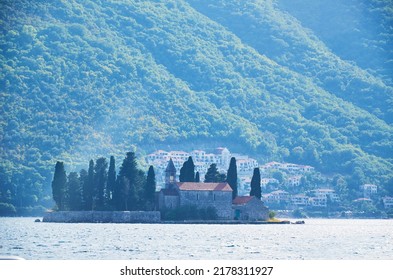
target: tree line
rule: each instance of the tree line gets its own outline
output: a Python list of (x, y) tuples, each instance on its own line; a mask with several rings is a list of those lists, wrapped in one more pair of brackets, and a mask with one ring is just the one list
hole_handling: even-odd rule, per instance
[[(238, 184), (237, 169), (236, 158), (232, 156), (230, 163), (227, 174), (219, 172), (216, 163), (211, 164), (206, 173), (204, 183), (214, 182), (227, 182), (233, 190), (232, 195), (233, 200), (238, 196)], [(185, 162), (180, 170), (179, 181), (182, 182), (200, 182), (200, 177), (199, 172), (195, 172), (195, 166), (193, 162), (191, 155), (186, 162)], [(252, 177), (251, 184), (250, 196), (254, 196), (261, 200), (261, 183), (260, 168), (254, 168)]]
[[(149, 167), (147, 174), (142, 170), (138, 169), (135, 152), (128, 152), (121, 165), (118, 174), (116, 171), (115, 158), (111, 155), (108, 168), (107, 158), (102, 157), (97, 159), (96, 161), (90, 160), (88, 170), (83, 169), (79, 172), (71, 172), (67, 175), (63, 161), (57, 161), (55, 168), (52, 184), (52, 193), (56, 206), (57, 210), (62, 211), (68, 210), (73, 211), (90, 211), (94, 210), (98, 211), (111, 210), (121, 211), (136, 210), (155, 210), (155, 199), (156, 185), (155, 172), (153, 166)], [(238, 195), (238, 184), (236, 159), (232, 156), (227, 174), (218, 172), (216, 164), (211, 164), (205, 175), (204, 183), (217, 182), (226, 182), (231, 186), (233, 199)], [(199, 172), (195, 172), (195, 166), (191, 156), (184, 163), (180, 171), (179, 182), (200, 182)], [(261, 181), (259, 168), (255, 168), (251, 182), (251, 188), (250, 195), (261, 199)]]
[(128, 152), (121, 165), (118, 174), (116, 172), (115, 157), (110, 156), (109, 169), (107, 159), (103, 157), (97, 159), (96, 161), (90, 160), (88, 170), (83, 169), (79, 172), (71, 172), (67, 175), (65, 170), (64, 163), (60, 161), (56, 162), (54, 175), (52, 183), (52, 194), (58, 211), (70, 210), (73, 211), (89, 211), (94, 210), (98, 211), (109, 210), (123, 211), (134, 210), (153, 210), (155, 205), (154, 201), (155, 197), (156, 185), (155, 174), (153, 166), (149, 167), (147, 174), (138, 168), (135, 153), (133, 152)]

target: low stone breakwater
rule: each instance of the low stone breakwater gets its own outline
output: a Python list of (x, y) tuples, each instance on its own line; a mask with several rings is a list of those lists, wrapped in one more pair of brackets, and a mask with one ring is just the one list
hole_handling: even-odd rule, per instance
[(57, 212), (49, 212), (45, 214), (43, 218), (43, 222), (66, 223), (161, 223), (161, 217), (159, 211), (59, 211)]

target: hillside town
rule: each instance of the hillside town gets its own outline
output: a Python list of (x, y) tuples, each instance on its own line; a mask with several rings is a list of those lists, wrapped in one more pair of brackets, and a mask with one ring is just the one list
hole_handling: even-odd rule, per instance
[(194, 150), (190, 152), (180, 151), (169, 151), (159, 150), (150, 154), (146, 158), (147, 163), (156, 169), (157, 189), (165, 188), (165, 170), (170, 159), (178, 171), (188, 158), (192, 156), (195, 166), (195, 171), (199, 172), (201, 182), (203, 182), (205, 174), (211, 164), (216, 164), (219, 171), (224, 173), (228, 170), (230, 159), (235, 156), (238, 170), (238, 195), (249, 195), (251, 182), (254, 168), (259, 168), (261, 176), (262, 200), (269, 209), (280, 212), (291, 212), (301, 217), (306, 213), (325, 216), (333, 213), (342, 217), (351, 217), (356, 211), (356, 216), (360, 213), (374, 210), (374, 208), (388, 212), (393, 209), (393, 197), (380, 195), (377, 184), (364, 184), (359, 186), (354, 198), (348, 202), (345, 195), (338, 185), (333, 183), (333, 179), (316, 171), (314, 167), (306, 165), (273, 161), (261, 164), (256, 160), (246, 155), (231, 153), (226, 147), (220, 147), (210, 151)]

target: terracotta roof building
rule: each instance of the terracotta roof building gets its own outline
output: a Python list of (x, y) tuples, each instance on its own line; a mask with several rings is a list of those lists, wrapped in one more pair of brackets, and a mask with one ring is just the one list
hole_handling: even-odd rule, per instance
[(172, 209), (184, 206), (195, 206), (198, 208), (214, 208), (217, 214), (220, 219), (233, 219), (232, 200), (232, 190), (228, 183), (207, 183), (185, 182), (176, 182), (176, 170), (173, 164), (172, 160), (170, 160), (166, 169), (166, 177), (165, 188), (160, 190), (158, 197), (158, 207), (160, 210), (165, 209)]
[(214, 208), (219, 219), (227, 219), (256, 220), (267, 220), (268, 216), (268, 211), (261, 200), (252, 196), (240, 196), (232, 200), (232, 189), (228, 183), (224, 182), (218, 183), (176, 182), (176, 169), (173, 164), (172, 160), (170, 160), (166, 169), (166, 177), (165, 188), (161, 189), (158, 195), (158, 206), (159, 210), (168, 209), (173, 209), (185, 206), (195, 206), (199, 209), (203, 209)]

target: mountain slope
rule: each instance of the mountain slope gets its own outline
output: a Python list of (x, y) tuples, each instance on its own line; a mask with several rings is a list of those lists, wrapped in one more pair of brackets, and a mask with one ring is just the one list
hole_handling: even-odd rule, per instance
[(276, 2), (280, 9), (284, 10), (294, 16), (306, 27), (310, 29), (335, 53), (343, 59), (352, 61), (364, 69), (368, 69), (382, 77), (386, 84), (392, 86), (393, 60), (393, 51), (391, 47), (393, 43), (392, 23), (393, 21), (393, 6), (391, 0), (350, 0), (346, 1), (334, 0), (328, 2), (324, 1), (306, 0), (280, 0)]
[[(314, 165), (323, 172), (347, 174), (353, 188), (358, 183), (372, 182), (384, 184), (392, 175), (392, 130), (388, 103), (391, 98), (391, 90), (380, 77), (374, 76), (331, 53), (321, 41), (269, 1), (213, 1), (209, 3), (192, 1), (51, 1), (20, 1), (1, 1), (1, 54), (0, 93), (2, 114), (0, 118), (1, 144), (0, 184), (2, 200), (9, 189), (13, 198), (22, 197), (20, 206), (35, 204), (49, 188), (55, 160), (63, 160), (70, 169), (83, 167), (90, 158), (113, 155), (120, 156), (133, 147), (143, 154), (157, 148), (168, 147), (189, 149), (217, 145), (224, 145), (235, 151), (248, 153), (262, 161), (273, 159), (293, 161)], [(289, 46), (281, 49), (271, 43), (277, 40)], [(278, 25), (279, 21), (292, 22), (289, 26)], [(361, 84), (353, 87), (351, 80)], [(362, 91), (361, 98), (354, 93)], [(272, 34), (278, 37), (272, 40)]]
[[(312, 78), (313, 82), (327, 91), (364, 109), (389, 123), (393, 121), (392, 108), (393, 103), (393, 88), (386, 85), (383, 80), (372, 75), (350, 62), (343, 60), (335, 54), (309, 30), (304, 28), (300, 22), (283, 11), (278, 9), (275, 1), (248, 1), (244, 3), (221, 1), (197, 1), (191, 0), (192, 5), (198, 10), (226, 27), (240, 38), (245, 43), (251, 46), (260, 53), (269, 57), (280, 64), (306, 76)], [(303, 10), (307, 10), (307, 5), (302, 4)], [(294, 4), (288, 5), (292, 8)]]

